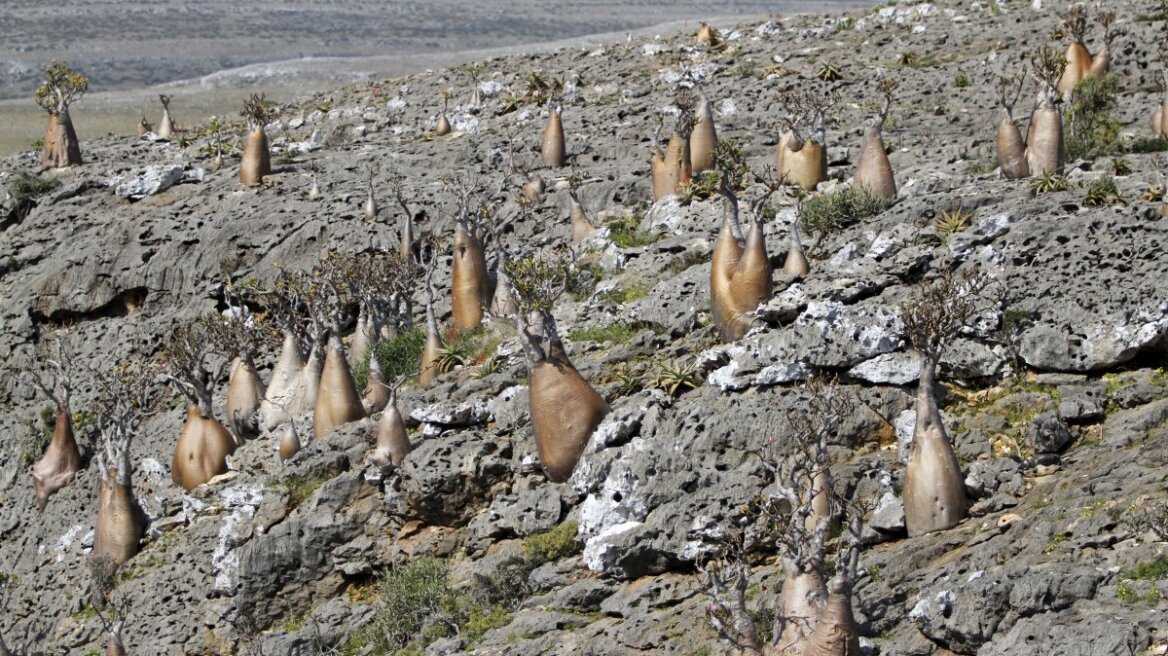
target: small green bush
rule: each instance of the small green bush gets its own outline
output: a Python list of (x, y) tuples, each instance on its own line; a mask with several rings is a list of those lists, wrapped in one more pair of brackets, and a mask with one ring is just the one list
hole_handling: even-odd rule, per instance
[(640, 284), (635, 283), (625, 286), (620, 286), (597, 294), (597, 300), (614, 302), (620, 304), (624, 304), (638, 300), (647, 296), (648, 292), (648, 288)]
[(602, 343), (626, 344), (642, 331), (637, 325), (623, 322), (616, 322), (606, 326), (597, 328), (579, 328), (571, 330), (568, 334), (568, 338), (573, 341), (590, 341)]
[(953, 86), (957, 88), (965, 88), (970, 86), (971, 82), (969, 78), (964, 73), (960, 73), (955, 76)]
[(572, 556), (580, 552), (581, 546), (577, 538), (578, 524), (572, 520), (562, 523), (543, 533), (534, 534), (526, 537), (523, 544), (525, 557), (533, 567)]
[(567, 292), (575, 301), (583, 301), (588, 299), (595, 290), (597, 285), (604, 278), (604, 270), (598, 262), (593, 261), (586, 264), (577, 264), (568, 280)]
[(1168, 556), (1163, 556), (1156, 559), (1140, 563), (1133, 567), (1125, 573), (1125, 577), (1136, 580), (1157, 580), (1168, 578)]
[(394, 653), (407, 647), (429, 627), (436, 625), (445, 629), (454, 627), (453, 612), (456, 608), (453, 592), (447, 582), (447, 564), (439, 559), (424, 558), (398, 568), (387, 570), (380, 578), (381, 595), (378, 609), (371, 624), (373, 629), (372, 642), (384, 653)]
[(679, 206), (690, 206), (694, 200), (706, 200), (721, 187), (721, 173), (716, 171), (707, 171), (699, 174), (689, 181), (682, 184), (679, 189), (677, 195)]
[(35, 199), (40, 196), (60, 186), (60, 180), (42, 178), (26, 171), (21, 171), (13, 177), (8, 186), (12, 201), (8, 219), (17, 222), (22, 221), (36, 205)]
[(1116, 99), (1119, 89), (1119, 78), (1112, 73), (1101, 77), (1093, 76), (1082, 79), (1074, 88), (1070, 105), (1066, 112), (1067, 138), (1066, 142), (1067, 156), (1071, 159), (1092, 159), (1117, 152), (1119, 148), (1119, 121), (1110, 113), (1116, 108)]
[(619, 247), (626, 249), (637, 248), (649, 245), (661, 239), (663, 235), (648, 232), (639, 228), (643, 217), (636, 215), (626, 217), (614, 220), (606, 224), (610, 231), (610, 240)]
[(1113, 204), (1124, 204), (1125, 201), (1113, 178), (1109, 176), (1105, 176), (1090, 183), (1086, 186), (1085, 204), (1091, 206), (1101, 206)]
[(319, 487), (323, 484), (325, 479), (318, 477), (311, 477), (295, 475), (272, 482), (273, 487), (286, 491), (289, 497), (288, 504), (291, 509), (295, 509), (309, 500)]
[(432, 558), (424, 558), (382, 573), (379, 582), (380, 600), (370, 623), (364, 630), (347, 641), (345, 649), (355, 651), (368, 645), (374, 646), (374, 653), (401, 656), (424, 653), (426, 647), (436, 640), (455, 634), (462, 636), (473, 647), (489, 630), (510, 624), (513, 609), (519, 601), (518, 594), (526, 591), (526, 582), (509, 580), (515, 575), (525, 577), (530, 570), (524, 566), (513, 572), (502, 566), (495, 578), (477, 575), (473, 584), (466, 590), (455, 590), (449, 583), (447, 562)]
[(1155, 137), (1145, 137), (1139, 138), (1127, 145), (1128, 152), (1139, 154), (1168, 151), (1168, 138), (1157, 136)]
[(891, 205), (890, 201), (874, 195), (864, 187), (848, 186), (830, 193), (809, 198), (804, 201), (799, 211), (799, 217), (805, 231), (809, 233), (833, 233), (855, 224), (864, 219), (879, 214)]
[[(380, 341), (376, 349), (377, 357), (386, 381), (392, 381), (401, 375), (416, 376), (420, 368), (422, 352), (425, 345), (426, 335), (424, 327), (417, 326), (411, 329), (400, 331), (390, 339)], [(363, 390), (367, 383), (369, 366), (368, 357), (366, 360), (353, 364), (353, 374), (358, 390)]]

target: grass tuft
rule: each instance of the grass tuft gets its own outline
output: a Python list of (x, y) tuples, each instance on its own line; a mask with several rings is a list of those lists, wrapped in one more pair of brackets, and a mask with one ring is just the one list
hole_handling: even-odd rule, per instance
[(799, 217), (805, 231), (809, 233), (827, 234), (834, 233), (855, 224), (864, 219), (881, 213), (891, 205), (891, 201), (874, 195), (864, 187), (849, 186), (829, 193), (813, 197), (804, 201), (799, 210)]

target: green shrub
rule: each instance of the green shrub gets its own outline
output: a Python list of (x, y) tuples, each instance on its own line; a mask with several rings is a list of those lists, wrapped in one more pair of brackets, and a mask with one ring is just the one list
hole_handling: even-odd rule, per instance
[(1140, 563), (1133, 567), (1125, 573), (1125, 577), (1136, 580), (1157, 580), (1168, 578), (1168, 556), (1162, 556), (1157, 559)]
[(60, 186), (59, 180), (42, 178), (26, 171), (21, 171), (13, 177), (8, 186), (9, 192), (12, 199), (8, 217), (9, 221), (20, 222), (27, 216), (36, 205), (36, 198)]
[(578, 328), (571, 330), (568, 334), (568, 338), (573, 341), (590, 341), (602, 343), (626, 344), (643, 330), (634, 324), (622, 322), (615, 322), (606, 326), (597, 328)]
[(483, 606), (477, 605), (471, 605), (468, 609), (466, 620), (460, 625), (460, 634), (472, 645), (478, 643), (489, 630), (505, 626), (511, 622), (514, 614), (502, 605)]
[(799, 217), (805, 231), (809, 233), (830, 233), (839, 231), (869, 217), (879, 214), (891, 205), (890, 201), (874, 195), (864, 187), (848, 186), (833, 192), (809, 198), (802, 203), (799, 212)]
[(648, 288), (641, 284), (633, 283), (626, 286), (621, 286), (613, 288), (597, 294), (597, 300), (602, 301), (611, 301), (619, 304), (623, 304), (638, 300), (647, 296), (648, 292)]
[(531, 535), (524, 539), (523, 547), (525, 557), (533, 567), (572, 556), (580, 552), (581, 546), (577, 538), (578, 524), (572, 520), (560, 524), (545, 532)]
[(298, 507), (309, 500), (316, 491), (324, 482), (325, 478), (294, 475), (274, 481), (272, 487), (286, 491), (289, 497), (288, 504), (290, 510)]
[(1061, 191), (1065, 191), (1068, 187), (1068, 182), (1065, 177), (1053, 171), (1048, 172), (1032, 177), (1029, 183), (1029, 188), (1037, 194), (1050, 193)]
[[(420, 368), (422, 352), (425, 344), (426, 336), (424, 327), (418, 326), (411, 329), (400, 331), (390, 339), (379, 341), (376, 352), (380, 366), (386, 381), (391, 382), (400, 376), (416, 376)], [(353, 364), (353, 374), (358, 390), (363, 390), (367, 383), (369, 366), (368, 357), (364, 361)]]
[(447, 582), (447, 564), (443, 561), (430, 558), (423, 558), (402, 567), (388, 570), (382, 574), (379, 583), (381, 594), (379, 606), (371, 624), (373, 630), (372, 641), (384, 653), (394, 653), (407, 647), (429, 627), (438, 626), (444, 629), (453, 628), (456, 624), (453, 620), (453, 612), (457, 609), (454, 603), (454, 595)]
[(649, 245), (661, 239), (663, 235), (648, 232), (640, 228), (642, 217), (637, 215), (633, 215), (611, 221), (606, 224), (610, 231), (610, 239), (615, 245), (625, 249), (636, 248)]
[(490, 630), (510, 623), (513, 609), (526, 591), (526, 581), (513, 581), (515, 574), (525, 578), (530, 570), (522, 565), (517, 570), (507, 569), (507, 563), (502, 564), (494, 578), (476, 574), (473, 584), (466, 590), (455, 590), (449, 583), (447, 562), (432, 558), (424, 558), (382, 573), (379, 581), (380, 599), (369, 626), (346, 642), (346, 650), (373, 644), (376, 654), (391, 654), (398, 656), (423, 653), (426, 647), (436, 640), (455, 634), (462, 636), (472, 646)]
[(1127, 145), (1127, 151), (1138, 154), (1168, 151), (1168, 138), (1156, 136), (1154, 137), (1145, 137), (1139, 138)]
[(695, 200), (706, 200), (721, 187), (721, 173), (714, 171), (706, 171), (697, 175), (689, 181), (682, 183), (677, 193), (679, 205), (688, 206)]
[(970, 86), (971, 82), (969, 78), (963, 73), (958, 73), (955, 77), (953, 84), (954, 87), (959, 88), (965, 88)]
[(1124, 204), (1125, 201), (1121, 193), (1118, 189), (1113, 178), (1109, 176), (1105, 176), (1088, 184), (1086, 188), (1085, 204), (1091, 206), (1101, 206), (1113, 204)]
[(568, 279), (567, 293), (576, 301), (583, 301), (588, 299), (595, 290), (597, 285), (604, 278), (604, 270), (598, 262), (593, 261), (585, 264), (577, 263)]
[(1082, 79), (1074, 88), (1070, 105), (1066, 112), (1067, 137), (1066, 144), (1068, 159), (1092, 159), (1117, 152), (1119, 147), (1119, 121), (1110, 113), (1115, 109), (1120, 79), (1112, 73), (1101, 77), (1093, 76)]

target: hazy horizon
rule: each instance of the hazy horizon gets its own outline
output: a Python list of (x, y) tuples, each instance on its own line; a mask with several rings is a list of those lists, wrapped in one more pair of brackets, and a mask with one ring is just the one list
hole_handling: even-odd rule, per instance
[[(159, 84), (172, 97), (175, 120), (186, 126), (213, 114), (236, 113), (239, 105), (251, 92), (267, 92), (271, 98), (288, 101), (356, 81), (394, 77), (432, 68), (444, 68), (492, 54), (617, 40), (626, 31), (643, 34), (656, 28), (687, 29), (706, 19), (730, 22), (791, 13), (836, 11), (878, 4), (875, 0), (823, 0), (733, 1), (713, 4), (690, 0), (579, 0), (569, 3), (516, 0), (510, 4), (453, 0), (437, 6), (411, 1), (323, 0), (240, 3), (210, 0), (191, 6), (177, 0), (68, 0), (46, 7), (37, 0), (6, 0), (0, 19), (0, 157), (27, 149), (44, 131), (44, 112), (31, 99), (47, 62), (61, 58), (90, 78), (90, 90), (72, 115), (80, 140), (112, 134), (134, 134), (141, 113), (157, 120)], [(298, 58), (346, 58), (322, 61)]]
[(435, 54), (528, 44), (649, 27), (668, 22), (724, 16), (745, 17), (838, 9), (875, 4), (873, 0), (778, 1), (734, 0), (714, 4), (692, 0), (579, 0), (570, 3), (518, 0), (506, 3), (460, 0), (431, 4), (412, 0), (346, 0), (237, 3), (223, 0), (207, 0), (194, 5), (173, 0), (70, 0), (46, 5), (40, 0), (7, 0), (0, 21), (0, 100), (28, 96), (38, 83), (45, 63), (61, 58), (89, 76), (93, 90), (133, 89), (188, 79), (242, 66), (308, 57), (360, 57)]

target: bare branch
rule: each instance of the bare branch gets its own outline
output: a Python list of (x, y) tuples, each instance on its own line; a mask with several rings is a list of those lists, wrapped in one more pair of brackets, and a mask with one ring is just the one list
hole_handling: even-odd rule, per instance
[(115, 473), (115, 481), (122, 485), (128, 484), (131, 470), (130, 457), (130, 445), (142, 420), (154, 412), (158, 397), (154, 388), (158, 373), (155, 366), (139, 361), (131, 360), (119, 365), (112, 371), (92, 370), (97, 386), (97, 397), (94, 415), (99, 437), (99, 472), (104, 479)]
[(980, 292), (985, 286), (985, 277), (972, 275), (967, 272), (955, 273), (948, 271), (931, 284), (921, 286), (910, 300), (901, 306), (900, 313), (906, 336), (915, 348), (926, 358), (935, 363), (939, 360), (950, 339), (963, 328), (968, 327), (973, 319), (983, 308), (985, 299), (981, 298)]

